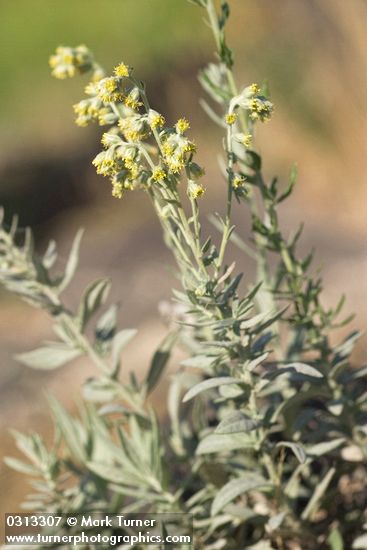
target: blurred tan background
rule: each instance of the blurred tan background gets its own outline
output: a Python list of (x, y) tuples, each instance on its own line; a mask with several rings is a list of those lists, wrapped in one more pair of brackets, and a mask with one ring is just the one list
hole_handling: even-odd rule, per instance
[[(219, 135), (198, 106), (201, 91), (196, 79), (197, 70), (211, 60), (214, 47), (208, 30), (202, 23), (202, 11), (184, 0), (66, 0), (54, 2), (43, 0), (0, 0), (0, 202), (5, 208), (7, 221), (13, 213), (19, 213), (21, 226), (32, 225), (40, 251), (44, 249), (50, 236), (58, 241), (61, 258), (65, 258), (72, 236), (81, 225), (86, 228), (79, 273), (66, 295), (67, 302), (74, 305), (83, 286), (93, 278), (109, 274), (113, 282), (112, 298), (120, 302), (121, 327), (138, 327), (139, 335), (129, 347), (125, 368), (143, 372), (147, 367), (150, 354), (165, 332), (156, 306), (161, 299), (169, 299), (171, 284), (177, 284), (169, 268), (171, 259), (161, 240), (159, 226), (143, 193), (130, 194), (120, 202), (111, 198), (108, 182), (96, 176), (90, 162), (99, 148), (100, 128), (79, 129), (74, 125), (71, 105), (80, 99), (85, 80), (55, 81), (49, 75), (48, 58), (58, 44), (71, 45), (86, 43), (109, 69), (122, 60), (134, 66), (136, 74), (147, 82), (153, 106), (165, 113), (170, 122), (183, 115), (190, 119), (201, 162), (207, 166), (205, 211), (222, 210), (224, 190), (212, 150), (220, 151)], [(353, 327), (365, 328), (367, 317), (367, 168), (367, 1), (356, 0), (229, 0), (233, 11), (228, 40), (234, 46), (238, 80), (243, 85), (268, 79), (276, 107), (274, 119), (260, 130), (259, 144), (266, 161), (265, 172), (286, 177), (293, 160), (299, 164), (299, 182), (293, 199), (283, 209), (285, 229), (294, 227), (301, 219), (306, 222), (302, 247), (317, 249), (315, 265), (322, 266), (326, 284), (325, 301), (332, 304), (343, 291), (348, 295), (346, 313), (357, 311)], [(14, 453), (9, 427), (50, 434), (52, 428), (44, 393), (51, 390), (69, 407), (77, 398), (80, 384), (92, 371), (83, 361), (51, 373), (33, 372), (13, 361), (13, 353), (31, 349), (51, 334), (47, 318), (0, 290), (0, 454)], [(21, 476), (0, 465), (1, 496), (0, 513), (17, 511), (27, 489)], [(367, 352), (367, 339), (363, 338), (356, 351), (355, 359), (362, 362)], [(247, 229), (245, 215), (235, 211), (240, 230)], [(244, 274), (250, 278), (253, 270), (243, 258)]]

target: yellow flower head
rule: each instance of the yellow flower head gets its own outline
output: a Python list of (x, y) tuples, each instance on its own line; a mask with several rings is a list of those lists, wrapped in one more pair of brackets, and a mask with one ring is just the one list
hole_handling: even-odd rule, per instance
[(153, 171), (152, 175), (152, 179), (155, 181), (159, 181), (164, 180), (166, 176), (165, 172), (162, 168), (158, 167), (156, 167)]
[(175, 126), (176, 130), (179, 134), (182, 134), (186, 132), (190, 127), (190, 125), (187, 119), (183, 118), (180, 118), (177, 122)]
[(83, 44), (74, 48), (61, 46), (56, 49), (56, 53), (50, 57), (49, 62), (50, 66), (52, 69), (52, 75), (57, 78), (62, 79), (75, 76), (77, 72), (82, 73), (86, 72), (92, 69), (93, 65), (93, 58), (91, 52)]
[(237, 114), (235, 113), (227, 113), (225, 117), (226, 124), (231, 126), (232, 125), (236, 122), (237, 118)]
[(152, 129), (162, 128), (165, 124), (165, 118), (159, 113), (155, 111), (151, 110), (149, 113), (148, 118), (149, 123)]
[(190, 180), (188, 184), (188, 189), (187, 189), (189, 197), (190, 197), (195, 200), (200, 197), (205, 193), (205, 188), (200, 184), (192, 180)]
[(116, 77), (108, 77), (101, 80), (97, 83), (98, 96), (104, 103), (108, 103), (120, 101), (123, 99), (123, 94), (120, 88), (120, 79)]
[(255, 83), (254, 83), (249, 86), (249, 91), (254, 95), (258, 95), (260, 92), (260, 87)]
[(162, 147), (163, 154), (167, 157), (168, 157), (172, 156), (174, 152), (174, 148), (172, 144), (168, 143), (164, 143)]
[(97, 95), (98, 91), (97, 87), (95, 82), (90, 82), (85, 86), (84, 90), (86, 95), (94, 96)]
[(130, 71), (128, 66), (122, 62), (120, 64), (115, 67), (114, 72), (115, 76), (120, 77), (129, 77), (130, 75)]
[(121, 182), (113, 182), (112, 192), (112, 196), (116, 198), (121, 199), (123, 196), (124, 191), (123, 186)]
[(98, 122), (100, 126), (111, 124), (116, 121), (116, 115), (111, 111), (110, 107), (101, 107), (103, 108), (99, 109), (98, 116)]
[(245, 134), (243, 137), (243, 138), (242, 142), (245, 147), (250, 147), (252, 145), (252, 141), (253, 137), (251, 134)]
[(232, 185), (234, 189), (237, 189), (243, 186), (245, 182), (245, 177), (237, 174), (238, 175), (235, 175), (232, 181)]
[(138, 110), (139, 108), (142, 104), (139, 100), (135, 98), (131, 95), (129, 95), (125, 97), (124, 102), (125, 105), (133, 110)]

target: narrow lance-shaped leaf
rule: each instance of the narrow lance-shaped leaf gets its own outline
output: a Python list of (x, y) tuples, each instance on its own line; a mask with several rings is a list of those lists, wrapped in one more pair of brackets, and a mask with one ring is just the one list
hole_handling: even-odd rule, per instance
[(112, 350), (112, 359), (114, 367), (114, 373), (118, 370), (120, 360), (120, 356), (123, 349), (137, 333), (137, 329), (124, 329), (117, 333), (113, 339)]
[(55, 345), (46, 347), (42, 347), (29, 352), (16, 355), (15, 358), (25, 365), (36, 369), (47, 370), (51, 370), (59, 367), (73, 360), (82, 355), (83, 352), (79, 349), (73, 348), (55, 343)]
[(331, 468), (324, 477), (321, 482), (317, 484), (314, 492), (310, 500), (301, 515), (302, 519), (305, 520), (309, 519), (314, 512), (319, 508), (321, 501), (334, 475), (336, 471), (336, 468)]
[(83, 295), (80, 305), (78, 315), (80, 322), (82, 330), (83, 330), (91, 317), (104, 302), (106, 299), (110, 289), (111, 284), (109, 279), (103, 278), (104, 279), (99, 279), (93, 282), (88, 286)]
[(245, 414), (240, 411), (235, 411), (224, 418), (216, 428), (215, 432), (219, 434), (225, 434), (251, 431), (257, 428), (261, 425), (261, 421), (251, 418)]
[(70, 450), (73, 457), (81, 463), (84, 463), (87, 456), (85, 448), (81, 438), (81, 431), (78, 426), (79, 426), (78, 421), (74, 420), (57, 400), (51, 396), (49, 396), (49, 401), (55, 420), (56, 426), (60, 431), (65, 441), (66, 445)]
[(146, 385), (147, 393), (150, 393), (154, 388), (158, 382), (167, 364), (171, 354), (171, 350), (177, 339), (177, 334), (173, 333), (168, 335), (164, 340), (159, 349), (155, 353), (151, 362), (149, 370), (146, 379)]
[(211, 514), (213, 516), (217, 514), (228, 504), (241, 495), (246, 493), (249, 491), (256, 489), (256, 490), (269, 489), (272, 485), (264, 478), (255, 474), (246, 474), (248, 475), (233, 479), (221, 488), (212, 503)]
[(222, 385), (231, 384), (235, 384), (242, 383), (241, 379), (230, 377), (218, 377), (216, 378), (209, 379), (199, 383), (188, 391), (183, 398), (183, 402), (186, 402), (190, 400), (194, 397), (203, 392), (214, 388)]
[(77, 233), (72, 245), (69, 255), (64, 274), (64, 276), (59, 286), (59, 290), (60, 292), (68, 286), (72, 279), (76, 271), (78, 263), (80, 245), (84, 230), (80, 229)]
[(296, 457), (298, 461), (302, 464), (306, 462), (307, 456), (305, 451), (302, 445), (291, 442), (282, 441), (277, 443), (276, 447), (283, 447), (290, 448)]
[(251, 436), (251, 434), (240, 433), (224, 434), (219, 434), (213, 433), (201, 440), (197, 448), (196, 453), (198, 455), (210, 454), (212, 453), (227, 452), (233, 450), (249, 448), (253, 448), (255, 444), (255, 440)]

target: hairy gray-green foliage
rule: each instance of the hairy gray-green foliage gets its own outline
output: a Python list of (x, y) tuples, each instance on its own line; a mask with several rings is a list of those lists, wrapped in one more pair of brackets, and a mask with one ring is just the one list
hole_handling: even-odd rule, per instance
[[(366, 548), (366, 495), (367, 417), (366, 368), (351, 367), (350, 357), (359, 334), (354, 332), (337, 346), (330, 342), (330, 331), (337, 326), (343, 300), (332, 310), (322, 306), (322, 279), (312, 273), (312, 254), (301, 257), (296, 250), (301, 231), (285, 237), (278, 219), (278, 205), (291, 195), (296, 179), (295, 168), (286, 187), (274, 179), (268, 183), (262, 174), (262, 161), (253, 144), (257, 116), (270, 107), (266, 89), (256, 90), (259, 112), (248, 109), (248, 88), (239, 93), (232, 71), (233, 55), (226, 42), (225, 31), (230, 6), (223, 0), (218, 12), (212, 0), (191, 0), (206, 11), (218, 51), (218, 59), (202, 71), (199, 78), (210, 99), (201, 103), (208, 114), (225, 131), (224, 173), (228, 187), (226, 216), (211, 218), (222, 238), (218, 246), (215, 237), (203, 241), (196, 196), (190, 195), (191, 215), (187, 215), (176, 185), (178, 176), (168, 173), (164, 183), (145, 187), (161, 222), (166, 242), (173, 252), (183, 287), (174, 291), (173, 327), (154, 355), (143, 381), (132, 375), (128, 383), (120, 380), (121, 352), (136, 332), (117, 328), (117, 305), (102, 310), (110, 287), (108, 279), (95, 280), (86, 289), (73, 312), (63, 304), (62, 293), (75, 275), (81, 234), (76, 235), (63, 275), (52, 274), (57, 252), (53, 242), (42, 257), (35, 254), (29, 230), (23, 243), (16, 242), (16, 225), (0, 231), (0, 273), (3, 286), (26, 301), (51, 313), (56, 340), (17, 357), (32, 368), (53, 369), (85, 354), (96, 365), (96, 375), (82, 386), (83, 402), (78, 417), (72, 416), (53, 398), (49, 401), (55, 422), (55, 442), (49, 450), (39, 434), (14, 434), (25, 461), (8, 457), (8, 465), (33, 478), (34, 491), (25, 504), (33, 509), (54, 512), (81, 512), (176, 511), (194, 514), (195, 549), (330, 549)], [(168, 395), (168, 419), (158, 419), (145, 401), (162, 377), (174, 345), (185, 348), (187, 356), (173, 376)], [(231, 241), (257, 265), (257, 278), (243, 295), (235, 265), (226, 265), (226, 247)], [(231, 221), (231, 207), (234, 197), (252, 216), (251, 244), (235, 231)], [(110, 125), (123, 116), (121, 105), (112, 103)], [(133, 81), (146, 110), (150, 112), (143, 84)], [(189, 181), (196, 168), (189, 157), (185, 168)], [(170, 131), (153, 132), (160, 151), (162, 140)], [(149, 163), (151, 147), (137, 146)], [(86, 327), (94, 322), (94, 337), (88, 337)], [(246, 140), (246, 148), (236, 136)]]

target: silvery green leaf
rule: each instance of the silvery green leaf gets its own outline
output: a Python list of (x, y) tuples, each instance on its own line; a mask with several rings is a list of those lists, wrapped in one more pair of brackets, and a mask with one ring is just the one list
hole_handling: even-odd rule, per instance
[(70, 283), (76, 271), (78, 263), (80, 245), (84, 230), (80, 229), (77, 233), (72, 244), (65, 270), (63, 278), (59, 286), (59, 292), (63, 291)]
[(267, 530), (271, 532), (276, 531), (281, 525), (286, 515), (286, 512), (281, 512), (269, 518), (269, 519), (266, 525)]
[(80, 349), (72, 348), (68, 346), (56, 343), (54, 345), (46, 347), (39, 348), (29, 352), (16, 355), (15, 358), (22, 363), (28, 366), (36, 369), (49, 370), (57, 368), (81, 356), (82, 352)]
[(344, 460), (352, 462), (360, 462), (364, 461), (365, 457), (363, 451), (359, 446), (355, 445), (351, 445), (344, 447), (341, 451), (341, 455)]
[(247, 390), (244, 384), (242, 382), (241, 386), (237, 384), (225, 385), (220, 386), (218, 389), (220, 396), (224, 398), (225, 399), (233, 399), (245, 394)]
[(230, 377), (219, 377), (215, 378), (212, 378), (199, 383), (188, 391), (183, 398), (183, 403), (188, 401), (199, 394), (210, 389), (212, 389), (222, 385), (242, 383), (241, 379)]
[(110, 289), (111, 284), (109, 279), (103, 278), (104, 279), (99, 279), (93, 282), (88, 286), (83, 295), (81, 301), (78, 314), (82, 330), (83, 330), (89, 320), (100, 306), (103, 304), (106, 299)]
[(98, 414), (102, 416), (112, 414), (131, 414), (131, 410), (124, 406), (118, 403), (111, 403), (104, 405), (98, 410)]
[(318, 508), (320, 506), (320, 502), (324, 495), (336, 471), (336, 470), (333, 466), (327, 473), (321, 481), (317, 484), (314, 492), (306, 507), (302, 513), (301, 516), (302, 519), (305, 520), (309, 519)]
[(328, 537), (327, 541), (329, 545), (331, 550), (344, 550), (344, 544), (343, 539), (339, 530), (337, 527), (334, 527)]
[(222, 434), (228, 434), (233, 433), (246, 432), (251, 431), (257, 428), (261, 425), (261, 421), (253, 419), (246, 415), (240, 411), (235, 411), (223, 419), (216, 428), (215, 433)]
[(313, 377), (317, 378), (321, 378), (325, 376), (320, 372), (320, 371), (313, 367), (304, 363), (296, 362), (294, 363), (287, 364), (285, 368), (289, 368), (293, 369), (298, 373), (304, 374)]
[(191, 357), (184, 360), (180, 363), (182, 366), (196, 368), (208, 368), (212, 366), (216, 358), (210, 356), (202, 355), (196, 355), (198, 356)]
[(114, 366), (117, 367), (119, 363), (121, 353), (124, 348), (137, 333), (137, 329), (123, 329), (114, 336), (112, 346), (112, 358)]
[(259, 475), (250, 472), (249, 474), (233, 479), (223, 486), (217, 494), (213, 501), (211, 509), (211, 515), (213, 516), (217, 514), (228, 504), (241, 495), (255, 489), (258, 490), (267, 489), (271, 488), (271, 484), (266, 479)]
[(4, 457), (3, 459), (6, 465), (15, 470), (21, 473), (32, 476), (39, 476), (39, 470), (35, 468), (35, 467), (20, 460), (12, 457)]
[(367, 547), (367, 533), (357, 537), (353, 542), (352, 547), (353, 550), (365, 550)]
[(84, 383), (82, 390), (85, 400), (100, 403), (111, 401), (116, 398), (117, 392), (116, 386), (111, 380), (107, 379), (99, 379), (91, 378)]
[(11, 430), (11, 433), (15, 440), (17, 448), (31, 460), (34, 464), (39, 464), (39, 456), (40, 440), (39, 436), (34, 434), (27, 436), (21, 433), (16, 430)]
[(125, 466), (112, 466), (107, 464), (103, 462), (94, 462), (90, 461), (85, 464), (89, 470), (101, 477), (103, 479), (119, 484), (124, 484), (128, 485), (133, 486), (137, 483), (137, 480), (133, 478), (130, 471), (127, 472)]
[(196, 455), (202, 455), (211, 453), (224, 452), (246, 448), (253, 448), (255, 443), (252, 437), (246, 434), (241, 433), (227, 434), (214, 434), (209, 435), (201, 440), (196, 450)]
[(265, 312), (256, 315), (249, 319), (244, 320), (240, 322), (241, 326), (241, 329), (245, 330), (251, 328), (252, 328), (262, 322), (267, 318), (269, 314)]
[(54, 264), (57, 258), (57, 254), (56, 243), (53, 239), (49, 243), (47, 248), (43, 256), (42, 261), (43, 264), (46, 269), (50, 269)]
[(146, 384), (147, 392), (150, 393), (154, 388), (158, 382), (169, 360), (171, 354), (171, 350), (177, 340), (177, 334), (173, 333), (168, 335), (164, 340), (159, 349), (155, 353), (152, 359), (148, 373), (146, 379)]
[(344, 406), (344, 402), (341, 398), (336, 400), (330, 401), (326, 404), (327, 408), (330, 412), (332, 414), (335, 416), (340, 416), (343, 410)]
[(55, 419), (55, 422), (63, 437), (66, 445), (69, 449), (74, 460), (75, 458), (80, 464), (85, 462), (87, 455), (84, 446), (83, 438), (85, 437), (84, 428), (80, 425), (79, 421), (73, 419), (56, 399), (51, 396), (49, 398), (50, 405)]
[(302, 363), (290, 363), (283, 367), (274, 367), (274, 370), (266, 372), (264, 375), (264, 377), (271, 379), (287, 374), (293, 374), (304, 375), (308, 377), (318, 378), (322, 378), (324, 375), (319, 371), (315, 368), (309, 365)]
[(329, 441), (317, 444), (307, 448), (306, 450), (308, 456), (321, 456), (333, 451), (339, 447), (345, 442), (345, 437), (340, 438)]
[(296, 457), (298, 461), (302, 464), (306, 462), (307, 455), (302, 445), (296, 443), (284, 441), (283, 441), (276, 443), (276, 447), (285, 447), (290, 448)]
[(95, 335), (96, 333), (96, 339), (103, 342), (111, 340), (115, 332), (117, 323), (117, 317), (118, 307), (116, 304), (112, 304), (107, 310), (98, 320), (96, 324)]
[(348, 358), (352, 352), (357, 341), (363, 334), (361, 331), (353, 331), (335, 350), (335, 357), (333, 361), (334, 365)]
[(266, 352), (264, 353), (255, 359), (254, 359), (248, 363), (247, 368), (250, 371), (252, 371), (264, 361), (265, 361), (269, 354), (269, 352)]

